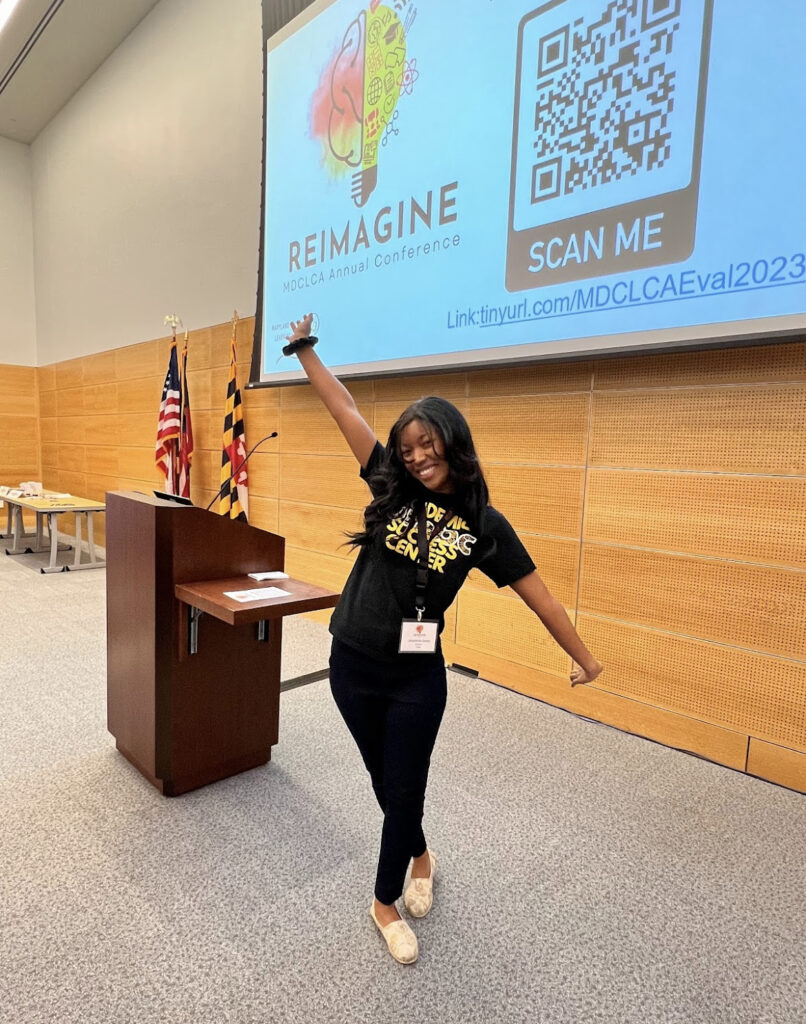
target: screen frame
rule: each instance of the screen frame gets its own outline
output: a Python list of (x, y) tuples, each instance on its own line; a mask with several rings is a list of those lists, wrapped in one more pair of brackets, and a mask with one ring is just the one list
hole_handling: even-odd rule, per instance
[[(327, 364), (337, 376), (344, 379), (362, 380), (385, 376), (414, 376), (519, 366), (540, 363), (649, 355), (654, 352), (664, 353), (794, 342), (806, 338), (806, 316), (805, 312), (771, 317), (604, 335), (592, 335), (554, 341), (529, 343), (478, 350), (463, 350), (435, 354), (425, 362), (423, 356), (404, 357), (357, 364)], [(292, 370), (285, 357), (274, 372), (283, 376), (263, 378), (264, 273), (266, 181), (268, 53), (333, 4), (337, 0), (262, 0), (263, 22), (263, 114), (258, 283), (250, 375), (245, 389), (292, 386), (308, 380), (298, 363)], [(697, 130), (701, 134), (705, 95), (700, 97)], [(643, 341), (636, 343), (637, 334), (643, 335)], [(707, 80), (702, 93), (707, 92)], [(707, 30), (711, 30), (709, 16)]]

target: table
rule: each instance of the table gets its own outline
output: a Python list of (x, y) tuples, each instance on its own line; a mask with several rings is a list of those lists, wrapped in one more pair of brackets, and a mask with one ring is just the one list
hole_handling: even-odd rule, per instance
[[(39, 497), (16, 495), (13, 489), (8, 493), (0, 493), (0, 501), (5, 501), (8, 507), (6, 539), (13, 539), (12, 548), (6, 548), (6, 555), (17, 555), (50, 550), (49, 564), (39, 570), (42, 574), (104, 567), (106, 562), (98, 559), (95, 549), (93, 516), (97, 512), (104, 512), (106, 507), (104, 503), (71, 495), (57, 495), (52, 492), (45, 492)], [(57, 516), (72, 512), (75, 516), (75, 545), (58, 544)], [(33, 511), (36, 515), (35, 533), (25, 533), (22, 514), (24, 510)], [(76, 550), (72, 564), (57, 562), (57, 551), (69, 550), (72, 546)], [(87, 522), (88, 559), (82, 561), (82, 516)], [(49, 538), (45, 541), (43, 528), (46, 524)]]

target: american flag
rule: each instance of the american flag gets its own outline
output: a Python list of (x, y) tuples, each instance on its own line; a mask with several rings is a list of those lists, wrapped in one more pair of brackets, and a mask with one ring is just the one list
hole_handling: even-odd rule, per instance
[(179, 475), (178, 479), (179, 495), (190, 498), (190, 474), (193, 452), (193, 437), (189, 394), (187, 379), (188, 335), (186, 330), (184, 337), (184, 343), (182, 357), (181, 392), (182, 396), (181, 407), (181, 431), (179, 441)]
[(246, 521), (248, 516), (248, 492), (247, 469), (243, 464), (246, 457), (245, 437), (241, 399), (236, 377), (236, 348), (234, 335), (231, 342), (231, 370), (226, 399), (221, 472), (221, 488), (219, 506), (219, 514)]
[(180, 421), (180, 385), (177, 360), (176, 342), (174, 337), (171, 348), (168, 369), (163, 387), (159, 412), (155, 459), (157, 467), (165, 479), (165, 489), (167, 493), (178, 494)]

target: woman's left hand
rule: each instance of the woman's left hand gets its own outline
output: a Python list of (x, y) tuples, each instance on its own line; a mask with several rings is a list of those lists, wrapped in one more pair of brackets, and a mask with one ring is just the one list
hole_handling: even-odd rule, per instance
[(600, 675), (603, 670), (603, 666), (599, 662), (595, 662), (586, 669), (579, 666), (574, 667), (571, 672), (570, 677), (571, 686), (592, 682), (596, 678)]

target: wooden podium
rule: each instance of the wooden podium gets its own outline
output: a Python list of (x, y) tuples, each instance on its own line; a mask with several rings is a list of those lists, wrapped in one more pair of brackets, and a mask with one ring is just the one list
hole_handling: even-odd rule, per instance
[[(278, 738), (282, 616), (335, 606), (339, 594), (293, 579), (260, 584), (247, 577), (248, 572), (284, 570), (284, 538), (201, 509), (134, 492), (110, 492), (107, 496), (106, 530), (107, 578), (108, 727), (120, 751), (163, 795), (174, 796), (266, 763)], [(271, 585), (289, 592), (289, 596), (238, 604), (223, 592)]]

